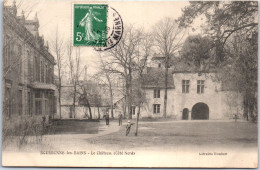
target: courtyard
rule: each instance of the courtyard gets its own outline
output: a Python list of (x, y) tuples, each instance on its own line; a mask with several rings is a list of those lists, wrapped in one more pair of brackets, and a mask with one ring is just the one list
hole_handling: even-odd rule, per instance
[[(252, 166), (256, 166), (257, 152), (257, 123), (228, 120), (224, 121), (201, 120), (185, 121), (161, 120), (140, 121), (139, 124), (138, 136), (135, 136), (135, 125), (133, 125), (128, 136), (125, 135), (127, 119), (123, 121), (123, 126), (118, 126), (118, 120), (111, 120), (108, 127), (103, 120), (93, 122), (91, 121), (67, 120), (58, 123), (54, 134), (43, 135), (41, 143), (29, 142), (20, 148), (10, 147), (5, 149), (3, 153), (6, 157), (11, 156), (14, 150), (16, 155), (27, 159), (32, 157), (41, 158), (48, 161), (50, 166), (64, 165), (64, 159), (68, 161), (66, 165), (79, 159), (83, 159), (86, 161), (80, 162), (77, 166), (89, 165), (87, 166), (96, 166), (95, 162), (97, 158), (106, 158), (102, 165), (109, 166), (112, 160), (116, 162), (121, 154), (122, 162), (118, 162), (117, 166), (125, 166), (129, 159), (129, 155), (136, 155), (130, 159), (136, 163), (130, 166), (145, 166), (143, 159), (145, 155), (150, 166), (155, 167), (163, 164), (169, 166), (188, 166), (201, 167), (201, 161), (212, 161), (213, 165), (217, 167), (226, 167), (227, 165), (224, 160), (236, 165), (241, 161), (238, 156), (245, 158), (243, 161), (253, 162)], [(58, 155), (50, 155), (49, 152), (66, 153), (62, 157)], [(19, 164), (24, 165), (28, 165), (24, 162), (20, 160)], [(247, 163), (242, 167), (249, 167)], [(28, 154), (28, 158), (23, 156)], [(55, 158), (55, 163), (51, 160)], [(93, 152), (97, 155), (92, 155)], [(197, 162), (194, 161), (196, 157)], [(179, 160), (185, 160), (185, 162)]]
[(135, 124), (131, 129), (129, 136), (125, 136), (125, 126), (121, 128), (116, 132), (102, 136), (91, 138), (85, 141), (91, 144), (99, 145), (105, 148), (125, 149), (138, 148), (142, 149), (163, 148), (165, 149), (185, 146), (202, 147), (219, 147), (223, 148), (242, 147), (257, 147), (257, 124), (246, 122), (241, 122), (219, 121), (215, 122), (211, 121), (173, 121), (169, 122), (140, 122), (138, 136), (135, 136)]
[[(123, 126), (118, 126), (118, 120), (111, 120), (109, 126), (105, 125), (105, 121), (103, 120), (91, 122), (89, 121), (83, 121), (72, 120), (68, 121), (60, 121), (57, 125), (53, 134), (43, 135), (41, 143), (29, 143), (18, 149), (23, 151), (56, 150), (86, 150), (93, 149), (126, 150), (132, 149), (139, 150), (154, 150), (183, 149), (218, 148), (237, 149), (239, 148), (256, 150), (257, 146), (257, 124), (249, 122), (236, 122), (232, 120), (228, 121), (218, 121), (202, 120), (184, 121), (160, 120), (140, 121), (139, 123), (138, 136), (135, 136), (136, 124), (132, 125), (131, 130), (128, 136), (125, 135), (126, 131), (126, 124), (127, 120), (123, 120)], [(135, 119), (131, 121), (135, 124)], [(11, 150), (14, 148), (10, 148), (6, 150)]]
[[(66, 149), (79, 150), (92, 148), (99, 149), (121, 150), (138, 149), (143, 150), (164, 149), (162, 150), (181, 148), (226, 148), (231, 149), (244, 148), (253, 149), (257, 148), (257, 124), (249, 122), (221, 121), (199, 121), (201, 120), (192, 121), (140, 121), (139, 124), (138, 136), (135, 136), (136, 125), (135, 124), (131, 127), (131, 131), (127, 137), (125, 134), (126, 119), (123, 123), (123, 126), (118, 126), (117, 120), (110, 121), (110, 126), (105, 125), (105, 121), (101, 120), (100, 122), (70, 122), (69, 125), (59, 125), (58, 130), (54, 135), (45, 135), (43, 138), (43, 145), (47, 145), (52, 149), (57, 149), (62, 150)], [(62, 126), (63, 130), (60, 129)]]

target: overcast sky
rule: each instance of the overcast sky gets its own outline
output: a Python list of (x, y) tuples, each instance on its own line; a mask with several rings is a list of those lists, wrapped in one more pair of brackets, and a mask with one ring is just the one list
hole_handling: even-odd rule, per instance
[[(20, 1), (23, 2), (21, 7), (19, 7), (18, 15), (21, 15), (22, 8), (27, 16), (28, 8), (32, 7), (32, 11), (27, 19), (33, 19), (37, 11), (37, 13), (40, 25), (39, 29), (40, 35), (44, 35), (44, 39), (50, 43), (53, 40), (57, 27), (61, 36), (68, 41), (71, 40), (72, 30), (72, 2), (75, 1), (68, 0), (17, 0), (17, 4), (18, 6)], [(182, 14), (181, 9), (189, 3), (184, 1), (180, 2), (176, 1), (155, 2), (148, 2), (126, 1), (122, 2), (117, 1), (113, 2), (109, 2), (108, 5), (116, 9), (121, 16), (124, 24), (132, 24), (138, 27), (143, 27), (146, 31), (151, 31), (153, 25), (157, 23), (160, 20), (166, 17), (171, 17), (176, 19)], [(82, 47), (82, 64), (88, 64), (88, 72), (91, 73), (95, 71), (95, 64), (98, 59), (94, 50), (90, 47)], [(76, 1), (79, 2), (85, 3), (88, 1)], [(10, 0), (9, 4), (11, 2), (14, 0)]]

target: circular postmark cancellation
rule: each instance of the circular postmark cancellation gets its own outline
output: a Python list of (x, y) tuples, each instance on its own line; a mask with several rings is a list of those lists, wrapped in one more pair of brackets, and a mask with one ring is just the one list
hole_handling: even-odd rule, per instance
[(123, 33), (123, 23), (122, 19), (120, 15), (114, 8), (110, 7), (108, 10), (108, 18), (107, 33), (106, 46), (104, 47), (95, 47), (95, 50), (98, 51), (103, 51), (108, 50), (112, 48), (118, 44), (122, 37)]
[(121, 17), (117, 11), (114, 8), (110, 7), (106, 4), (74, 4), (73, 9), (73, 46), (85, 46), (94, 47), (95, 50), (100, 51), (104, 51), (112, 48), (117, 45), (121, 38), (123, 34), (123, 22)]

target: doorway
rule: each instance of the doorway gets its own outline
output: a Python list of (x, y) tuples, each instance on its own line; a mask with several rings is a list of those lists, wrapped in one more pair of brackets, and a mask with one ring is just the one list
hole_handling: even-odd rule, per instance
[(189, 116), (189, 110), (186, 108), (184, 108), (182, 114), (182, 120), (188, 120)]
[(207, 104), (203, 103), (199, 103), (195, 104), (192, 108), (191, 118), (194, 120), (208, 120), (209, 118), (209, 108)]

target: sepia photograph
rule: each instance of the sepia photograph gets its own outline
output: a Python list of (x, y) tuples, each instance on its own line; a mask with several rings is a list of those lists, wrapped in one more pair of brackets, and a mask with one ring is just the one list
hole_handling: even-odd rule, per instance
[(23, 167), (70, 167), (145, 168), (258, 168), (258, 1), (127, 1), (21, 0), (2, 0), (2, 7), (2, 128), (2, 166)]

